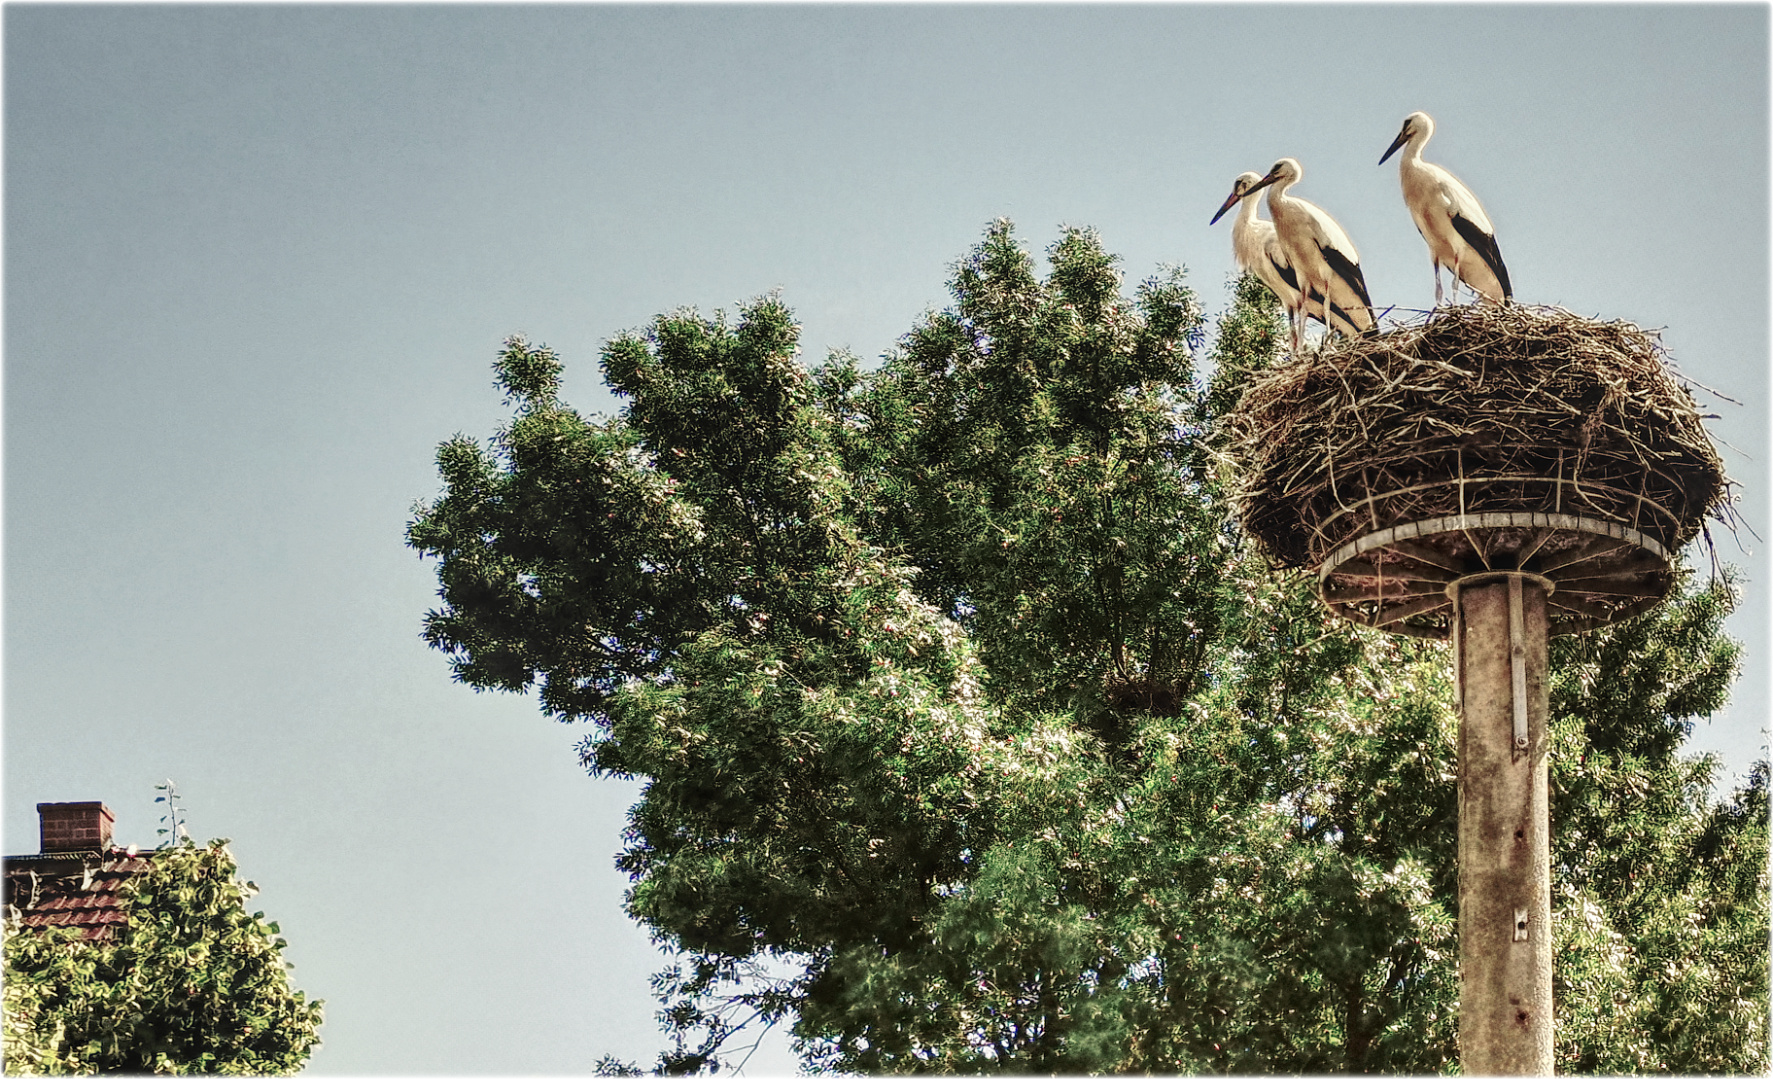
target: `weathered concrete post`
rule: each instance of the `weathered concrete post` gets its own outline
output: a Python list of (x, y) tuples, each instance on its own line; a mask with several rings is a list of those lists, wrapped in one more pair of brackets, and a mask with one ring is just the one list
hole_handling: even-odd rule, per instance
[(1546, 732), (1548, 702), (1546, 586), (1532, 576), (1480, 574), (1449, 586), (1455, 605), (1454, 642), (1460, 700), (1458, 764), (1460, 997), (1459, 1048), (1462, 1072), (1469, 1075), (1551, 1074), (1553, 1070), (1552, 973)]

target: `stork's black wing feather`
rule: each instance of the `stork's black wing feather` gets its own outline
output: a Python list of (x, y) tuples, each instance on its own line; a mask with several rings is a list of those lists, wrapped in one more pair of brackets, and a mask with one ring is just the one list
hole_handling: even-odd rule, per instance
[[(1270, 255), (1269, 260), (1271, 265), (1284, 281), (1296, 291), (1300, 291), (1297, 276), (1291, 266), (1274, 259)], [(1314, 288), (1308, 291), (1307, 298), (1309, 302), (1316, 302), (1321, 306), (1324, 298), (1318, 290)], [(1307, 310), (1308, 317), (1318, 319), (1317, 314), (1311, 314), (1308, 303)], [(1337, 313), (1341, 313), (1340, 308), (1333, 308)]]
[(1337, 276), (1343, 280), (1355, 293), (1367, 309), (1370, 317), (1372, 305), (1360, 267), (1336, 249), (1320, 245), (1320, 252)]
[[(1349, 328), (1346, 332), (1368, 336), (1374, 335), (1378, 332), (1376, 323), (1370, 323), (1364, 330), (1340, 305), (1330, 304), (1330, 311), (1333, 317), (1339, 320)], [(1333, 322), (1328, 324), (1334, 326)]]
[(1299, 285), (1296, 273), (1289, 265), (1281, 262), (1269, 256), (1270, 263), (1282, 280), (1295, 291), (1299, 291)]
[(1512, 287), (1494, 235), (1484, 232), (1468, 218), (1455, 213), (1451, 217), (1454, 228), (1469, 246), (1477, 252), (1496, 277), (1501, 287), (1505, 301), (1512, 298)]

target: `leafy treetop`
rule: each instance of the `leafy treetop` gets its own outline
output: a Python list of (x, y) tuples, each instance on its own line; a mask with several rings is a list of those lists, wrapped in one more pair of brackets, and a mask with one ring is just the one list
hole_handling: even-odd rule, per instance
[[(1303, 578), (1274, 574), (1243, 546), (1214, 470), (1213, 420), (1236, 402), (1241, 375), (1276, 360), (1280, 312), (1256, 281), (1241, 279), (1208, 353), (1205, 316), (1179, 270), (1163, 271), (1124, 296), (1119, 265), (1090, 230), (1068, 229), (1048, 250), (1045, 276), (1002, 221), (954, 269), (952, 305), (921, 320), (875, 371), (840, 353), (811, 369), (800, 363), (793, 313), (774, 295), (713, 318), (679, 310), (606, 344), (602, 371), (623, 404), (617, 417), (590, 420), (558, 400), (559, 357), (519, 337), (508, 341), (496, 367), (515, 414), (487, 448), (460, 436), (439, 448), (442, 495), (418, 507), (407, 540), (437, 562), (441, 602), (424, 633), (470, 686), (536, 693), (546, 714), (590, 724), (580, 755), (592, 772), (643, 779), (618, 865), (632, 878), (627, 907), (677, 958), (655, 981), (674, 1046), (655, 1065), (668, 1073), (719, 1067), (760, 1023), (788, 1022), (808, 1067), (837, 1071), (1449, 1071), (1456, 1060), (1454, 713), (1441, 649), (1327, 620)], [(1552, 705), (1560, 1070), (1760, 1070), (1766, 1063), (1765, 774), (1720, 807), (1705, 798), (1715, 762), (1678, 757), (1685, 730), (1721, 702), (1738, 657), (1720, 629), (1735, 594), (1726, 579), (1683, 591), (1655, 614), (1558, 647)]]
[(187, 841), (151, 854), (151, 869), (124, 884), (128, 923), (110, 940), (88, 942), (73, 928), (26, 929), (9, 920), (5, 928), (4, 1039), (7, 1074), (84, 1074), (118, 1071), (148, 1073), (288, 1074), (300, 1070), (319, 1041), (323, 1002), (309, 1000), (291, 985), (279, 925), (244, 909), (256, 886), (238, 879), (236, 863), (223, 839), (200, 846)]

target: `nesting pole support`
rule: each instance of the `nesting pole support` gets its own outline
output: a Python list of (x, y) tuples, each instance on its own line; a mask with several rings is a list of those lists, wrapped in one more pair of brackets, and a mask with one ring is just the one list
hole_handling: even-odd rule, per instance
[(1243, 526), (1278, 564), (1315, 570), (1323, 604), (1339, 616), (1385, 632), (1451, 642), (1458, 700), (1459, 1056), (1465, 1074), (1552, 1074), (1554, 1065), (1547, 744), (1548, 636), (1580, 633), (1637, 615), (1661, 602), (1677, 585), (1678, 552), (1712, 518), (1729, 523), (1729, 481), (1688, 389), (1674, 376), (1655, 337), (1627, 323), (1600, 323), (1557, 308), (1479, 303), (1438, 309), (1419, 323), (1301, 353), (1260, 373), (1224, 420), (1228, 460), (1240, 472), (1234, 507)]
[(1460, 1008), (1458, 1036), (1462, 1072), (1477, 1075), (1552, 1074), (1553, 1035), (1546, 724), (1548, 710), (1546, 585), (1533, 576), (1517, 574), (1482, 574), (1452, 585), (1460, 718), (1458, 765)]

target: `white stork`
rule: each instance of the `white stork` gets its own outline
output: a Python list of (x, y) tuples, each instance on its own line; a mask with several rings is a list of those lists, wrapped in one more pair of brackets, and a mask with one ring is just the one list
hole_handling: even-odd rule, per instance
[[(1280, 301), (1289, 314), (1297, 304), (1299, 291), (1297, 276), (1281, 250), (1275, 228), (1272, 223), (1257, 216), (1258, 198), (1248, 197), (1262, 176), (1254, 172), (1245, 172), (1235, 179), (1231, 193), (1209, 223), (1214, 225), (1235, 203), (1243, 202), (1231, 228), (1236, 262), (1243, 271), (1254, 274)], [(1326, 324), (1321, 293), (1314, 290), (1306, 299), (1305, 307), (1308, 317)], [(1345, 323), (1348, 317), (1338, 311)]]
[(1417, 228), (1429, 246), (1434, 271), (1437, 308), (1442, 303), (1441, 268), (1446, 266), (1453, 274), (1455, 298), (1459, 282), (1494, 302), (1501, 304), (1512, 298), (1512, 287), (1495, 238), (1493, 226), (1475, 195), (1445, 168), (1421, 160), (1422, 149), (1434, 133), (1434, 123), (1427, 113), (1417, 111), (1406, 118), (1398, 135), (1378, 163), (1382, 164), (1401, 147), (1407, 147), (1400, 159), (1400, 179), (1404, 199)]
[[(1336, 221), (1314, 204), (1286, 193), (1302, 177), (1303, 169), (1296, 159), (1282, 157), (1245, 195), (1270, 186), (1267, 202), (1280, 247), (1288, 264), (1295, 270), (1305, 294), (1315, 293), (1326, 297), (1339, 323), (1345, 321), (1353, 331), (1365, 333), (1376, 328), (1367, 287), (1360, 269), (1358, 251)], [(1303, 296), (1290, 307), (1294, 353), (1302, 351), (1306, 314)]]

